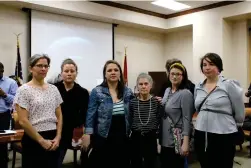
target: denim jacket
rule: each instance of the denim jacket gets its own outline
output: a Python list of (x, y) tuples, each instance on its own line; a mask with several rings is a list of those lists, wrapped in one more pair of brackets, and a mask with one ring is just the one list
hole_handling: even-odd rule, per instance
[[(113, 106), (113, 101), (111, 95), (110, 95), (108, 87), (98, 86), (91, 91), (86, 119), (86, 123), (85, 132), (87, 134), (98, 134), (98, 135), (106, 138), (108, 136), (112, 118)], [(124, 104), (125, 119), (126, 127), (126, 132), (128, 136), (130, 132), (130, 127), (129, 122), (130, 124), (129, 118), (130, 120), (129, 113), (129, 104), (130, 100), (134, 97), (132, 90), (126, 87), (125, 86), (123, 98)]]

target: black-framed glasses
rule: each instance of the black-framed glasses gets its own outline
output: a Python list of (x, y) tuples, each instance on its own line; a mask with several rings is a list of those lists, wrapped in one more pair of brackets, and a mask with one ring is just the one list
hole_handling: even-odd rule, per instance
[(39, 64), (35, 65), (35, 66), (42, 69), (43, 68), (47, 69), (51, 66), (48, 65)]
[(178, 77), (182, 76), (182, 73), (172, 73), (174, 72), (170, 73), (170, 76), (173, 77), (175, 76)]

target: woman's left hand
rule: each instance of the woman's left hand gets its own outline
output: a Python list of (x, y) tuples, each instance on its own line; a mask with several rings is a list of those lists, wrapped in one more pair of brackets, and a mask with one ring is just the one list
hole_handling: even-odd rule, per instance
[(189, 154), (189, 147), (188, 143), (183, 143), (181, 149), (181, 155), (184, 156), (188, 156)]
[(52, 140), (51, 139), (52, 145), (51, 150), (56, 150), (59, 146), (60, 140), (61, 138), (57, 136)]

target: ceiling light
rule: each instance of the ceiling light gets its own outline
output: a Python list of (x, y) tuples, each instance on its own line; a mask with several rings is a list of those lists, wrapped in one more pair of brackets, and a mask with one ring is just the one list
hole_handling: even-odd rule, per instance
[(177, 2), (173, 0), (158, 0), (150, 3), (152, 3), (152, 4), (162, 7), (177, 11), (190, 8), (192, 7), (185, 4), (178, 2)]

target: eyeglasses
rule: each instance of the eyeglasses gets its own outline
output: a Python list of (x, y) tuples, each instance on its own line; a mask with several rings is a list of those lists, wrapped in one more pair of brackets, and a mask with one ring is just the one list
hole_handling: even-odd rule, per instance
[(42, 69), (43, 68), (47, 69), (51, 66), (48, 65), (39, 64), (35, 65), (35, 66)]
[(178, 77), (182, 76), (182, 73), (170, 73), (170, 76), (173, 77), (175, 76)]

